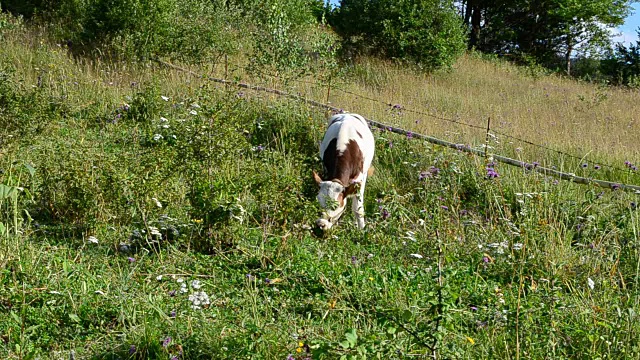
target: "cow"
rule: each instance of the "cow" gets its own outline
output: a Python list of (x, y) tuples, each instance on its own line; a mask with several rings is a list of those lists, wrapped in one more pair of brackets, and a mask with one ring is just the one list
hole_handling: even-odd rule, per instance
[(331, 230), (345, 210), (347, 198), (352, 198), (352, 209), (359, 229), (363, 229), (365, 225), (364, 214), (364, 192), (367, 178), (373, 170), (371, 164), (374, 156), (375, 144), (373, 135), (366, 120), (362, 116), (355, 114), (338, 114), (329, 118), (328, 127), (320, 147), (320, 156), (322, 160), (324, 170), (322, 178), (313, 170), (313, 176), (320, 188), (317, 199), (322, 209), (322, 214), (315, 224), (323, 231)]

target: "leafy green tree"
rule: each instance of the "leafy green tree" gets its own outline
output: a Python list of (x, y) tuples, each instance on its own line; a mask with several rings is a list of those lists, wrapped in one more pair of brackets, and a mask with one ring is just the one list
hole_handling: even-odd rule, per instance
[(460, 8), (466, 27), (470, 34), (469, 46), (485, 52), (531, 56), (541, 63), (549, 65), (557, 64), (559, 55), (564, 59), (564, 67), (567, 73), (571, 73), (571, 61), (574, 56), (585, 56), (607, 47), (611, 40), (612, 34), (609, 28), (617, 26), (623, 23), (630, 10), (631, 0), (515, 0), (511, 1), (501, 0), (463, 0)]
[[(614, 49), (608, 52), (605, 58), (601, 63), (601, 69), (603, 73), (609, 76), (612, 83), (619, 85), (627, 85), (635, 88), (640, 87), (640, 41), (635, 41), (637, 42), (626, 47), (622, 43), (618, 43)], [(636, 31), (640, 37), (640, 28)]]
[(466, 40), (460, 21), (450, 0), (342, 0), (338, 9), (331, 20), (337, 31), (349, 45), (354, 46), (364, 52), (391, 58), (399, 58), (411, 60), (429, 69), (451, 65), (464, 50)]

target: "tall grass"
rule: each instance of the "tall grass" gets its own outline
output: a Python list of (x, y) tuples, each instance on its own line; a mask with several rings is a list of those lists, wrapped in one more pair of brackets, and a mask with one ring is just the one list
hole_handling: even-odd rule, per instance
[[(268, 95), (242, 92), (163, 67), (76, 61), (65, 50), (22, 28), (3, 33), (6, 46), (0, 47), (0, 69), (3, 74), (0, 119), (7, 129), (0, 136), (0, 185), (20, 189), (10, 201), (0, 200), (0, 306), (0, 356), (11, 358), (95, 358), (333, 359), (430, 357), (447, 358), (638, 358), (638, 312), (640, 271), (638, 194), (574, 185), (520, 169), (494, 165), (498, 178), (488, 176), (487, 160), (376, 130), (376, 171), (366, 188), (367, 231), (359, 232), (348, 214), (333, 232), (323, 237), (310, 228), (317, 213), (311, 170), (320, 168), (316, 150), (326, 124), (324, 112)], [(369, 59), (353, 65), (339, 87), (410, 107), (484, 124), (484, 115), (504, 120), (516, 113), (521, 124), (494, 122), (504, 130), (530, 139), (539, 129), (572, 129), (568, 124), (552, 125), (557, 111), (586, 119), (620, 101), (632, 103), (636, 95), (619, 90), (604, 90), (554, 77), (528, 75), (513, 66), (468, 56), (449, 72), (427, 75)], [(332, 104), (404, 127), (462, 142), (482, 143), (485, 137), (430, 119), (389, 112), (389, 107), (333, 91), (329, 94)], [(326, 87), (286, 83), (274, 78), (253, 78), (243, 70), (240, 56), (227, 65), (231, 76), (323, 99)], [(543, 143), (580, 153), (584, 139), (550, 130)], [(577, 94), (613, 93), (586, 112), (571, 106), (588, 100), (573, 99), (568, 90)], [(618, 163), (638, 154), (618, 146), (591, 156)], [(523, 157), (533, 156), (528, 148), (499, 139), (501, 148)], [(602, 145), (603, 136), (586, 127), (584, 136)], [(555, 154), (535, 153), (537, 157), (561, 164)], [(615, 122), (633, 116), (620, 108)], [(556, 111), (543, 102), (547, 90)], [(628, 135), (614, 127), (606, 134)], [(208, 70), (220, 77), (222, 66)]]

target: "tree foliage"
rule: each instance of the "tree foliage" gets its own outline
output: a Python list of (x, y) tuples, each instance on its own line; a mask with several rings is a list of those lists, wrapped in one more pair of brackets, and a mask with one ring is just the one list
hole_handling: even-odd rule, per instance
[(621, 25), (629, 12), (632, 0), (510, 0), (464, 0), (461, 9), (465, 24), (470, 34), (469, 46), (477, 48), (482, 51), (494, 53), (531, 56), (541, 63), (548, 65), (556, 65), (559, 58), (563, 59), (563, 65), (570, 73), (571, 58), (576, 55), (582, 56), (592, 54), (606, 47), (610, 43), (612, 34), (610, 28)]
[(364, 52), (391, 58), (401, 58), (411, 60), (430, 69), (437, 68), (450, 65), (464, 50), (466, 40), (457, 15), (450, 0), (341, 0), (339, 8), (334, 15), (332, 21), (338, 33), (344, 38), (346, 43)]

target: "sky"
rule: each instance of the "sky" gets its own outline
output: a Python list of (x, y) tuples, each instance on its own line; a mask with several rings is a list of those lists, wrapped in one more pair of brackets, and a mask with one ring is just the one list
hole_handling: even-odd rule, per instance
[[(640, 3), (635, 3), (631, 6), (633, 7), (632, 13), (625, 21), (623, 25), (614, 30), (614, 32), (617, 35), (613, 38), (614, 42), (622, 42), (628, 45), (631, 43), (635, 43), (638, 39), (636, 31), (640, 25)], [(329, 0), (330, 3), (337, 6), (339, 4), (339, 0)]]
[(631, 43), (635, 43), (638, 38), (636, 31), (640, 25), (640, 3), (636, 3), (632, 6), (633, 8), (632, 13), (625, 21), (624, 25), (617, 28), (618, 35), (614, 37), (614, 42), (622, 42), (628, 45)]

